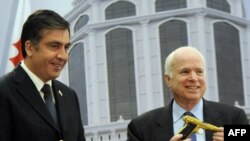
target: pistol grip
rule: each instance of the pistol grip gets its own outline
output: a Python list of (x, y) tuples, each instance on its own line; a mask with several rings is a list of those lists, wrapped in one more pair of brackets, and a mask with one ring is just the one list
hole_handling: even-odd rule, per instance
[(179, 134), (183, 134), (183, 137), (180, 139), (183, 140), (189, 137), (190, 135), (195, 129), (197, 125), (191, 123), (187, 123), (184, 127), (185, 128), (181, 128), (183, 129), (179, 132)]

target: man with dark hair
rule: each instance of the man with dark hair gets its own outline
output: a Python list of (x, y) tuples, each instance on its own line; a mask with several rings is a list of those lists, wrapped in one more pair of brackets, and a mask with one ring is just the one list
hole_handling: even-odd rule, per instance
[(192, 140), (193, 141), (224, 141), (224, 133), (223, 124), (248, 124), (247, 117), (243, 109), (221, 103), (209, 101), (203, 98), (207, 87), (206, 83), (205, 62), (203, 55), (194, 47), (180, 47), (172, 52), (166, 59), (164, 77), (167, 85), (170, 89), (174, 99), (165, 107), (163, 107), (149, 111), (131, 120), (128, 126), (128, 141), (180, 141), (183, 135), (178, 133), (184, 124), (182, 117), (187, 114), (194, 116), (202, 121), (212, 124), (219, 127), (217, 132), (206, 130), (199, 134), (193, 134), (184, 141)]
[(69, 23), (56, 13), (50, 10), (38, 10), (28, 17), (27, 21), (24, 23), (21, 38), (23, 61), (11, 72), (5, 75), (0, 78), (0, 141), (85, 141), (83, 125), (82, 125), (78, 98), (74, 90), (55, 79), (59, 76), (68, 59), (68, 50), (70, 46), (70, 34)]

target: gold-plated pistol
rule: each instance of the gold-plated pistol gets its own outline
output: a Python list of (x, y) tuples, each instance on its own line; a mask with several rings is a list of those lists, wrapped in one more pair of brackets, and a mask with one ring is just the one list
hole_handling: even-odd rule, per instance
[(185, 126), (180, 130), (179, 134), (183, 134), (183, 137), (181, 139), (183, 140), (187, 138), (192, 134), (190, 133), (198, 133), (199, 129), (201, 128), (205, 130), (215, 131), (214, 132), (220, 131), (219, 128), (219, 127), (213, 125), (208, 123), (203, 122), (200, 120), (192, 116), (187, 115), (183, 117), (184, 123), (185, 121)]

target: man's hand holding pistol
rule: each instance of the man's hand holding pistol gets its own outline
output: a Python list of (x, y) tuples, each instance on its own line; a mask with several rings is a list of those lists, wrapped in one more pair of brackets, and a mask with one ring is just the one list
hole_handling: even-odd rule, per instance
[(184, 123), (185, 121), (185, 126), (181, 129), (179, 133), (172, 138), (171, 139), (170, 141), (181, 141), (179, 140), (187, 141), (191, 141), (191, 139), (189, 138), (192, 133), (198, 133), (200, 129), (209, 130), (214, 132), (213, 137), (213, 141), (224, 141), (224, 128), (222, 127), (218, 127), (208, 123), (205, 123), (198, 119), (194, 117), (187, 115), (183, 117)]

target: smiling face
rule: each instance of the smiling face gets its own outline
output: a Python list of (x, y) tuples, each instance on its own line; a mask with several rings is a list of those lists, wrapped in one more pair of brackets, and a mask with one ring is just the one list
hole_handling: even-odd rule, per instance
[(25, 47), (27, 54), (27, 56), (24, 61), (28, 68), (43, 81), (46, 82), (53, 79), (57, 78), (60, 74), (64, 66), (67, 62), (68, 58), (68, 54), (67, 51), (70, 45), (69, 32), (68, 30), (61, 30), (57, 29), (59, 30), (45, 30), (43, 31), (43, 35), (41, 39), (37, 44), (33, 44), (29, 39), (25, 43)]
[(173, 61), (170, 66), (171, 66), (171, 72), (169, 75), (165, 75), (165, 80), (171, 90), (176, 101), (179, 105), (186, 109), (190, 109), (202, 98), (204, 94), (206, 89), (205, 72), (204, 63), (201, 57), (197, 53), (192, 50), (188, 49), (182, 49), (175, 53), (173, 57)]

